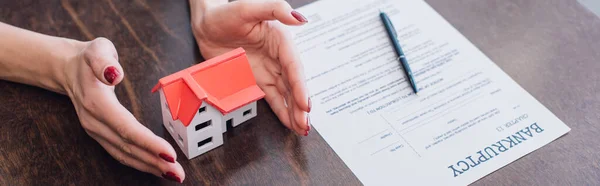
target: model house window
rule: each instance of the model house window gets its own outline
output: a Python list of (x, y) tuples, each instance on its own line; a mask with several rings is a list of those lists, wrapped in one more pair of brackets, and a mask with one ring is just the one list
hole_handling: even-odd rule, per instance
[(182, 137), (178, 134), (178, 142), (182, 145), (183, 145), (183, 141)]
[(252, 111), (250, 108), (249, 110), (247, 110), (243, 112), (243, 116), (245, 116), (252, 113), (250, 112)]
[(173, 133), (174, 129), (173, 126), (171, 122), (169, 122), (169, 128)]
[(202, 148), (202, 147), (211, 142), (212, 142), (212, 137), (210, 137), (197, 143), (198, 147), (198, 149)]
[(207, 127), (211, 125), (211, 120), (207, 120), (209, 121), (206, 121), (195, 126), (195, 130), (197, 131)]
[(199, 113), (202, 113), (206, 111), (206, 107), (202, 107), (199, 109)]

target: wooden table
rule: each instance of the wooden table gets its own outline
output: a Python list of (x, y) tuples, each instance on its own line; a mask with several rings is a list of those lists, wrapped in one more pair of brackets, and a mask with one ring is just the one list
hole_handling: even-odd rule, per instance
[[(88, 40), (101, 36), (111, 39), (119, 52), (121, 62), (126, 72), (126, 81), (115, 90), (121, 101), (142, 123), (176, 147), (180, 162), (186, 172), (185, 185), (209, 184), (229, 185), (361, 185), (358, 180), (317, 132), (313, 131), (308, 137), (298, 137), (282, 126), (264, 100), (259, 102), (259, 117), (225, 134), (225, 145), (191, 161), (186, 159), (161, 124), (158, 95), (149, 92), (159, 78), (202, 61), (191, 33), (187, 0), (170, 1), (148, 0), (117, 1), (111, 0), (63, 0), (26, 1), (0, 0), (0, 21), (46, 34)], [(540, 0), (534, 1), (512, 0), (501, 1), (487, 0), (427, 0), (427, 2), (520, 84), (573, 129), (569, 134), (474, 183), (475, 185), (600, 185), (600, 74), (600, 19), (573, 0)], [(121, 165), (82, 130), (70, 100), (66, 97), (34, 87), (0, 81), (0, 148), (0, 185), (83, 185), (87, 183), (103, 185), (149, 185), (174, 183)], [(295, 8), (312, 0), (289, 0)]]

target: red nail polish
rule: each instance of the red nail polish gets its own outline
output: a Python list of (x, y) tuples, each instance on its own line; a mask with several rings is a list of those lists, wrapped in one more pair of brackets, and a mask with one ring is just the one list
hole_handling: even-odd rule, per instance
[(294, 10), (294, 11), (291, 12), (292, 16), (298, 20), (299, 21), (304, 23), (309, 21), (301, 14)]
[(160, 153), (159, 156), (166, 161), (171, 163), (175, 163), (174, 158), (166, 154), (162, 153)]
[(305, 131), (305, 135), (303, 136), (307, 136), (310, 130), (310, 120), (308, 116), (307, 116), (306, 120), (307, 118), (307, 130)]
[(111, 84), (116, 80), (119, 75), (119, 73), (116, 67), (112, 66), (111, 66), (105, 69), (104, 76), (107, 81)]
[(163, 178), (167, 179), (181, 183), (181, 179), (173, 173), (169, 171), (170, 172), (166, 172), (168, 173), (162, 175)]
[(312, 106), (310, 96), (308, 99), (308, 112), (311, 112), (311, 108)]

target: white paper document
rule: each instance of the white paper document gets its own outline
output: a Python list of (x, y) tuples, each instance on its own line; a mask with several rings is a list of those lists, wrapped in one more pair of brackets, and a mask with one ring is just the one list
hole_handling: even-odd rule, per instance
[[(309, 18), (309, 24), (291, 28), (301, 57), (312, 102), (311, 123), (364, 185), (467, 185), (558, 138), (571, 129), (515, 82), (426, 3), (421, 0), (321, 0), (298, 9)], [(419, 91), (418, 95), (414, 94), (406, 78), (379, 16), (379, 10), (388, 13), (397, 31), (399, 40), (415, 77)]]

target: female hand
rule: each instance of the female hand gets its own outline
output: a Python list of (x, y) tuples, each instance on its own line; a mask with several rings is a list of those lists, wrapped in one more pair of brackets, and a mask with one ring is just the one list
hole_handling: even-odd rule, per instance
[(176, 154), (171, 145), (163, 139), (155, 135), (147, 128), (138, 122), (134, 116), (124, 107), (120, 104), (114, 92), (114, 88), (124, 77), (123, 71), (118, 61), (118, 56), (115, 48), (109, 40), (102, 38), (87, 42), (78, 42), (74, 45), (79, 48), (80, 52), (65, 63), (63, 68), (64, 90), (73, 102), (81, 123), (86, 132), (94, 139), (116, 159), (123, 164), (139, 170), (169, 179), (180, 183), (185, 177), (183, 169), (179, 163), (175, 162)]
[(229, 3), (225, 0), (190, 0), (193, 32), (199, 46), (201, 54), (207, 59), (217, 56), (239, 47), (243, 47), (246, 51), (251, 66), (258, 85), (266, 94), (265, 98), (275, 113), (285, 126), (301, 135), (307, 135), (310, 129), (308, 115), (311, 105), (305, 85), (303, 70), (298, 54), (294, 48), (294, 44), (290, 35), (286, 32), (281, 23), (289, 25), (302, 25), (308, 21), (301, 14), (293, 10), (289, 4), (282, 0), (266, 0), (260, 1), (240, 0)]

